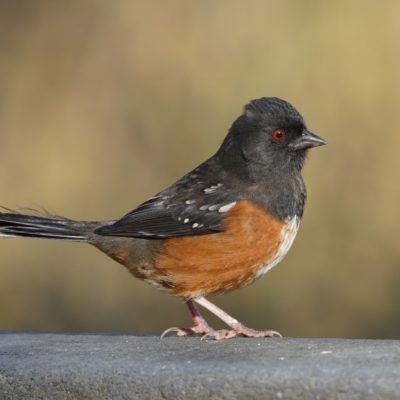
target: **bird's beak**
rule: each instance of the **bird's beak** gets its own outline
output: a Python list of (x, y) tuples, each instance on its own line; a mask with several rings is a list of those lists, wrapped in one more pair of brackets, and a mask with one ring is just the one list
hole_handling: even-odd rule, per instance
[(301, 150), (319, 146), (324, 145), (327, 143), (325, 140), (313, 133), (306, 129), (304, 129), (301, 136), (291, 143), (289, 145), (290, 148), (294, 150)]

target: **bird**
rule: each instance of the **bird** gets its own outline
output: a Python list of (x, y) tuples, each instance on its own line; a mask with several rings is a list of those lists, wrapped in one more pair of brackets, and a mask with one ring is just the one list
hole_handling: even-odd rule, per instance
[[(263, 97), (251, 101), (245, 105), (241, 114), (232, 124), (216, 153), (171, 185), (144, 202), (119, 219), (100, 221), (77, 221), (54, 215), (30, 215), (4, 208), (0, 215), (0, 237), (21, 237), (65, 240), (88, 243), (124, 266), (136, 277), (170, 294), (181, 298), (189, 309), (194, 325), (187, 328), (173, 327), (166, 330), (162, 335), (190, 336), (194, 335), (221, 340), (236, 337), (258, 338), (280, 336), (277, 331), (250, 329), (206, 298), (245, 287), (267, 273), (285, 257), (297, 234), (306, 201), (306, 189), (301, 173), (309, 149), (326, 144), (325, 140), (310, 131), (299, 111), (288, 102), (276, 97)], [(201, 313), (198, 306), (205, 308), (225, 323), (228, 328), (216, 330), (211, 327)]]

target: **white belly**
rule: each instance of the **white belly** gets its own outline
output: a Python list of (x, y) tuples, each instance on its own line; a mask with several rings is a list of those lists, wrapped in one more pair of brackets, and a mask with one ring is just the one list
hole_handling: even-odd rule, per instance
[(257, 272), (255, 279), (259, 278), (265, 274), (271, 269), (277, 265), (285, 256), (291, 247), (296, 236), (300, 223), (300, 219), (295, 215), (288, 223), (285, 229), (282, 230), (281, 235), (280, 243), (277, 251), (274, 257), (267, 263), (262, 266)]

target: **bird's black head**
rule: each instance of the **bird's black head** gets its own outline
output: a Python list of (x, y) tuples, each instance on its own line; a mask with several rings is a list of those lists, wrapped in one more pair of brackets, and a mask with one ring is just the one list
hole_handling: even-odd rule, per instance
[(300, 171), (303, 165), (308, 148), (324, 145), (325, 140), (308, 131), (300, 113), (289, 102), (273, 97), (265, 97), (252, 101), (246, 105), (242, 114), (233, 124), (218, 153), (220, 157), (235, 163), (243, 164), (256, 171), (265, 172), (265, 170), (282, 171)]

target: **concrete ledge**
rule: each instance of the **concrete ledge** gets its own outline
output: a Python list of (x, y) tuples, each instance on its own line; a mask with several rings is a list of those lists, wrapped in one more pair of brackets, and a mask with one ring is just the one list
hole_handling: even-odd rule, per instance
[(86, 334), (44, 334), (0, 333), (0, 399), (9, 399), (153, 399), (347, 399), (398, 399), (400, 395), (400, 341), (319, 339), (232, 339), (224, 342), (202, 341), (198, 338), (184, 338), (168, 337), (162, 340), (153, 336), (108, 335)]

